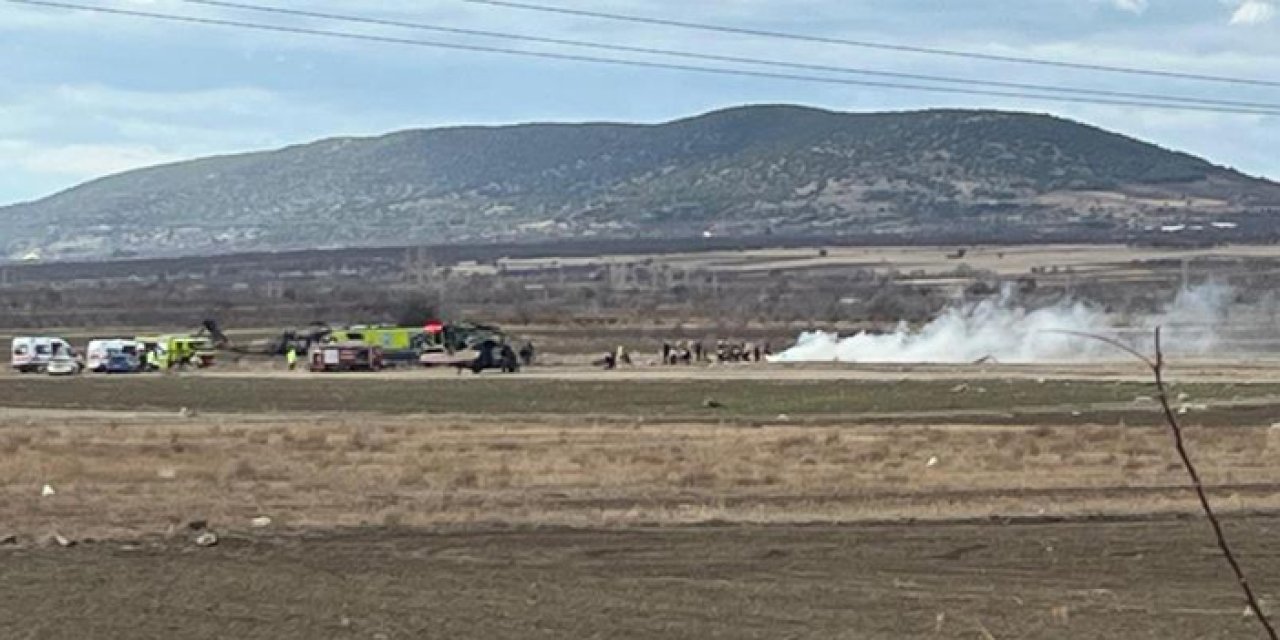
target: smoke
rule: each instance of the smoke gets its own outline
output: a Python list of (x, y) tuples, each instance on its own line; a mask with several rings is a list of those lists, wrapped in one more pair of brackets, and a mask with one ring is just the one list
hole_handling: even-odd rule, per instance
[(1114, 338), (1141, 350), (1150, 351), (1151, 330), (1160, 325), (1171, 351), (1184, 354), (1206, 353), (1218, 344), (1218, 327), (1225, 317), (1231, 296), (1228, 289), (1211, 283), (1180, 291), (1173, 302), (1161, 312), (1122, 324), (1096, 306), (1079, 300), (1031, 310), (1015, 304), (1011, 290), (1006, 289), (1000, 296), (980, 302), (952, 306), (922, 328), (914, 329), (903, 323), (889, 333), (863, 332), (847, 337), (820, 331), (803, 333), (794, 346), (772, 358), (773, 362), (967, 363), (984, 359), (1007, 363), (1024, 363), (1098, 360), (1125, 357), (1113, 347), (1072, 333), (1084, 333)]

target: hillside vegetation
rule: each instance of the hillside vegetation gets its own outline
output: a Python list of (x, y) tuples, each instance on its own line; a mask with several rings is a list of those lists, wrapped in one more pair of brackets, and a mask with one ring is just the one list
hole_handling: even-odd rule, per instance
[(792, 106), (754, 106), (729, 109), (663, 124), (539, 124), (402, 131), (374, 138), (335, 138), (273, 151), (201, 159), (132, 171), (92, 181), (38, 201), (0, 208), (0, 251), (11, 257), (34, 250), (51, 255), (109, 256), (444, 241), (536, 240), (569, 237), (689, 236), (707, 231), (717, 234), (894, 234), (908, 230), (989, 229), (995, 241), (1007, 229), (1114, 229), (1257, 212), (1280, 207), (1280, 186), (1137, 140), (1052, 116), (988, 111), (942, 110), (899, 113), (839, 113)]

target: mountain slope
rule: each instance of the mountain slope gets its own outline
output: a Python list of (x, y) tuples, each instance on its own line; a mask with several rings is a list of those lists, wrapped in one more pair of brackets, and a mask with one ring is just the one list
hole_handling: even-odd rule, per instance
[(338, 138), (267, 152), (208, 158), (143, 169), (96, 180), (38, 201), (0, 209), (0, 251), (12, 255), (36, 248), (54, 254), (169, 253), (384, 243), (530, 239), (583, 235), (621, 236), (689, 235), (713, 226), (719, 233), (890, 233), (903, 230), (1022, 226), (1116, 228), (1199, 215), (1226, 216), (1280, 206), (1280, 186), (1103, 130), (1045, 115), (963, 110), (852, 114), (788, 106), (755, 106), (730, 109), (658, 125), (594, 124), (544, 124), (403, 131), (375, 138)]

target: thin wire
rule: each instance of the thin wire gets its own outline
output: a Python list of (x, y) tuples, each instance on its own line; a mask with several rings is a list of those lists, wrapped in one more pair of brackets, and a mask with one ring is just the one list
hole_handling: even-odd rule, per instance
[(652, 69), (672, 70), (729, 76), (775, 79), (848, 86), (856, 86), (977, 96), (1014, 98), (1052, 102), (1138, 107), (1170, 110), (1255, 115), (1280, 115), (1278, 111), (1262, 109), (1204, 106), (1163, 102), (1050, 95), (1022, 92), (973, 89), (851, 79), (668, 63), (561, 53), (531, 51), (490, 46), (452, 43), (267, 24), (92, 6), (46, 0), (4, 0), (16, 4), (65, 9), (176, 22), (227, 27), (403, 45), (509, 55), (564, 61), (583, 62)]
[(1280, 87), (1280, 82), (1246, 78), (1099, 64), (1080, 63), (1030, 57), (989, 54), (967, 51), (837, 38), (674, 20), (535, 4), (505, 0), (460, 0), (464, 2), (500, 7), (671, 27), (827, 44), (971, 59), (1134, 75), (1270, 87)]
[(1280, 110), (1280, 104), (1106, 90), (1079, 87), (1021, 83), (896, 72), (868, 69), (814, 64), (686, 51), (595, 42), (453, 27), (345, 14), (339, 14), (218, 0), (178, 0), (191, 4), (283, 15), (474, 36), (620, 52), (668, 56), (708, 61), (758, 65), (793, 69), (895, 78), (954, 84), (1099, 96), (1275, 110)]

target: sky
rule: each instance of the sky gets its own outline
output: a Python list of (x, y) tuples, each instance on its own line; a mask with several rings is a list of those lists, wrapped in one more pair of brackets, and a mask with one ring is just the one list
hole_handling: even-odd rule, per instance
[[(1019, 109), (1071, 118), (1197, 155), (1254, 175), (1280, 180), (1280, 116), (1170, 111), (1143, 107), (1057, 103), (1009, 97), (962, 96), (891, 89), (634, 68), (187, 24), (0, 2), (0, 204), (36, 199), (91, 179), (129, 169), (201, 156), (268, 149), (334, 136), (376, 135), (406, 128), (547, 121), (666, 121), (729, 106), (753, 103), (794, 103), (847, 111), (899, 110), (950, 107)], [(528, 0), (542, 4), (846, 39), (1280, 81), (1280, 0), (654, 0)], [(255, 4), (510, 33), (879, 70), (1280, 104), (1280, 87), (1254, 87), (999, 63), (695, 31), (501, 8), (454, 0), (244, 0)], [(456, 43), (679, 62), (654, 56), (594, 52), (541, 45), (257, 13), (172, 0), (65, 0), (87, 5)]]

